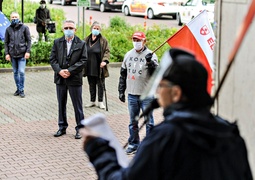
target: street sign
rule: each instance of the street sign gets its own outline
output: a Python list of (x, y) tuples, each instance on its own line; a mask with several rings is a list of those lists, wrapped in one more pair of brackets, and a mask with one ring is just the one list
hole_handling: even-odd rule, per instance
[(77, 6), (84, 7), (90, 7), (90, 0), (78, 0)]

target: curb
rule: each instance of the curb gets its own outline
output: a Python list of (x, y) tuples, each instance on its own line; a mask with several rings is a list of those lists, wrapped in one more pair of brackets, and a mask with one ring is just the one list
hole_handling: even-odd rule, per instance
[[(34, 72), (43, 71), (47, 71), (52, 70), (51, 66), (49, 65), (47, 66), (37, 66), (29, 67), (27, 66), (25, 71), (28, 72)], [(122, 62), (112, 62), (111, 64), (110, 62), (108, 66), (111, 68), (117, 68), (121, 67)], [(9, 73), (13, 71), (12, 68), (0, 68), (0, 73)]]

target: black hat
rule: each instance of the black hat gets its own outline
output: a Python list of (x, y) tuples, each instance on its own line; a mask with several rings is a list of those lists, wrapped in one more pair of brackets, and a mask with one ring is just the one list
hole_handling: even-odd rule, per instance
[(46, 1), (45, 0), (41, 0), (40, 3), (41, 4), (46, 4)]
[(180, 86), (183, 92), (187, 97), (189, 102), (196, 106), (210, 106), (214, 103), (207, 91), (207, 79), (208, 75), (206, 70), (201, 63), (200, 63), (196, 60), (194, 55), (186, 51), (179, 49), (173, 48), (169, 50), (170, 56), (171, 56), (173, 61), (169, 68), (168, 68), (164, 74), (162, 79), (165, 79), (175, 84)]

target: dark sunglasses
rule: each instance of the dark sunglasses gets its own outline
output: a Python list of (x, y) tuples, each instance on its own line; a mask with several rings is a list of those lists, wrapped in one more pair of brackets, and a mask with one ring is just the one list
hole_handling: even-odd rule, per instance
[(68, 30), (68, 29), (72, 30), (76, 28), (70, 27), (64, 27), (64, 30)]

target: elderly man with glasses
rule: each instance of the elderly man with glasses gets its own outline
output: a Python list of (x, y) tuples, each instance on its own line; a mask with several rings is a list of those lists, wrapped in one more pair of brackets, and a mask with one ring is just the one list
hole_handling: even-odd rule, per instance
[(76, 124), (75, 131), (76, 129), (75, 139), (80, 139), (81, 137), (79, 133), (79, 130), (81, 126), (81, 122), (84, 118), (82, 102), (82, 88), (83, 82), (82, 77), (82, 71), (87, 62), (87, 51), (85, 42), (75, 35), (76, 29), (76, 25), (74, 21), (70, 20), (66, 20), (63, 24), (63, 28), (64, 36), (60, 38), (55, 40), (53, 45), (52, 50), (50, 57), (50, 62), (53, 69), (55, 73), (54, 78), (54, 82), (56, 85), (57, 96), (58, 102), (58, 123), (59, 129), (53, 137), (58, 137), (66, 134), (66, 130), (68, 126), (66, 110), (67, 96), (67, 92), (69, 91), (75, 113)]
[[(115, 179), (128, 180), (185, 180), (253, 180), (248, 160), (246, 146), (243, 138), (241, 137), (236, 123), (231, 123), (218, 116), (213, 115), (210, 111), (213, 101), (207, 91), (207, 72), (203, 65), (198, 62), (194, 55), (186, 51), (179, 49), (173, 49), (167, 51), (164, 57), (161, 61), (160, 70), (157, 69), (156, 79), (158, 84), (155, 84), (158, 101), (159, 106), (163, 108), (164, 121), (154, 127), (150, 133), (145, 137), (128, 167), (122, 167), (116, 152), (112, 147), (108, 140), (98, 137), (88, 126), (80, 130), (84, 138), (83, 146), (100, 179), (111, 180)], [(165, 70), (163, 62), (169, 62), (173, 62)]]

